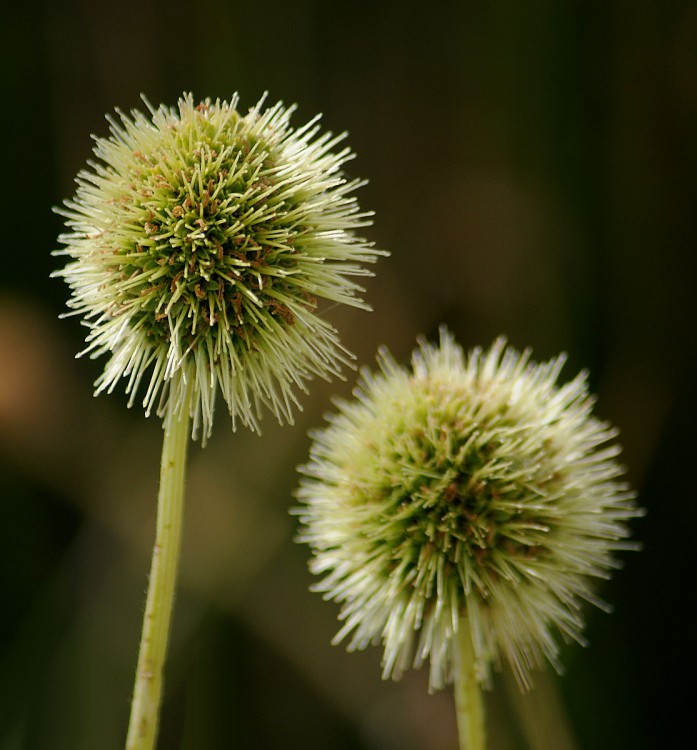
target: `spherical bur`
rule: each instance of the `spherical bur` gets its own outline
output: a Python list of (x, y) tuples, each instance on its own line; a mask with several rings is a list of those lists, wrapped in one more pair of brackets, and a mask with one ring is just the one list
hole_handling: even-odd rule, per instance
[(381, 353), (379, 373), (364, 371), (353, 401), (342, 401), (326, 427), (314, 434), (309, 463), (301, 468), (301, 539), (313, 548), (312, 571), (324, 577), (314, 588), (342, 604), (340, 639), (347, 638), (352, 649), (383, 641), (385, 676), (398, 676), (408, 665), (430, 659), (431, 687), (440, 689), (452, 676), (455, 635), (460, 627), (470, 627), (482, 684), (488, 684), (492, 668), (507, 660), (523, 687), (529, 686), (529, 671), (546, 659), (558, 667), (557, 632), (567, 639), (582, 640), (582, 602), (600, 603), (593, 591), (592, 579), (607, 577), (616, 564), (614, 552), (629, 548), (627, 520), (639, 514), (616, 459), (619, 448), (610, 442), (617, 433), (593, 416), (584, 373), (562, 387), (555, 384), (564, 358), (533, 364), (528, 351), (519, 354), (499, 338), (486, 353), (476, 349), (467, 355), (443, 329), (439, 348), (423, 343), (413, 356), (411, 372), (398, 366), (386, 352)]
[(368, 309), (352, 276), (369, 275), (364, 266), (382, 254), (354, 233), (371, 222), (351, 193), (361, 182), (346, 180), (341, 167), (352, 155), (349, 149), (334, 150), (341, 137), (320, 133), (315, 119), (295, 130), (289, 125), (293, 109), (279, 104), (263, 110), (263, 99), (245, 115), (237, 111), (238, 100), (195, 103), (190, 93), (173, 108), (148, 106), (150, 117), (138, 111), (111, 119), (111, 136), (96, 139), (95, 153), (98, 159), (78, 175), (76, 196), (61, 210), (71, 231), (59, 237), (72, 261), (54, 275), (63, 277), (73, 290), (69, 305), (89, 326), (87, 353), (111, 355), (96, 390), (111, 390), (123, 376), (132, 395), (146, 384), (145, 409), (162, 411), (170, 396), (168, 384), (177, 370), (195, 383), (191, 410), (205, 438), (211, 431), (216, 390), (221, 390), (234, 420), (256, 428), (261, 406), (267, 407), (282, 421), (291, 421), (297, 393), (310, 378), (335, 376), (351, 356), (340, 346), (335, 329), (317, 314), (324, 300)]

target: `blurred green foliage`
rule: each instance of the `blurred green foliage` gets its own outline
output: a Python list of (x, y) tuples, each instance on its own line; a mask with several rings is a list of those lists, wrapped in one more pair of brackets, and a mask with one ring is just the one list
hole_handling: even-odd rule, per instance
[[(615, 614), (589, 613), (589, 649), (568, 648), (566, 676), (541, 675), (537, 691), (520, 699), (504, 674), (489, 699), (492, 750), (687, 747), (694, 743), (693, 691), (685, 687), (697, 667), (692, 606), (697, 503), (689, 467), (694, 454), (695, 287), (697, 224), (697, 2), (633, 2), (480, 2), (314, 1), (93, 2), (39, 0), (4, 8), (0, 29), (3, 237), (0, 312), (0, 750), (115, 750), (123, 744), (153, 530), (161, 428), (137, 409), (127, 411), (122, 394), (92, 400), (91, 386), (101, 363), (73, 359), (85, 333), (75, 319), (58, 322), (68, 290), (48, 278), (60, 223), (50, 208), (73, 193), (73, 177), (91, 155), (90, 133), (105, 134), (104, 113), (139, 105), (140, 91), (155, 103), (173, 103), (185, 89), (199, 97), (241, 94), (243, 105), (254, 105), (262, 91), (300, 106), (299, 122), (322, 110), (326, 127), (350, 132), (351, 174), (370, 178), (360, 204), (377, 212), (370, 238), (393, 253), (367, 287), (375, 312), (329, 311), (360, 364), (371, 364), (376, 347), (385, 342), (398, 357), (407, 357), (418, 334), (431, 335), (445, 321), (463, 345), (486, 344), (502, 332), (518, 347), (532, 345), (537, 359), (568, 351), (567, 377), (588, 366), (601, 415), (620, 425), (629, 475), (650, 515), (634, 526), (645, 547), (601, 592), (615, 606)], [(294, 468), (308, 452), (307, 430), (319, 424), (333, 393), (349, 393), (354, 377), (341, 384), (316, 383), (294, 428), (267, 423), (263, 437), (231, 432), (222, 417), (208, 449), (192, 451), (184, 550), (160, 746), (163, 750), (313, 748), (320, 750), (438, 750), (455, 747), (451, 694), (427, 695), (425, 674), (415, 671), (396, 684), (379, 681), (379, 651), (350, 655), (328, 644), (336, 627), (336, 609), (308, 592), (307, 551), (292, 544)]]

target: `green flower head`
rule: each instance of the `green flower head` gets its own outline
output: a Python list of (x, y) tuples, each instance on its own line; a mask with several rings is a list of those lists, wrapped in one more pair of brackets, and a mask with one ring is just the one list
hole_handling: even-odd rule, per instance
[(423, 343), (413, 356), (412, 372), (398, 366), (386, 351), (381, 351), (379, 373), (364, 371), (353, 401), (339, 403), (339, 412), (328, 418), (328, 426), (314, 434), (309, 463), (301, 468), (301, 541), (309, 543), (314, 554), (310, 570), (324, 578), (314, 588), (342, 605), (343, 626), (334, 640), (348, 638), (351, 651), (381, 641), (384, 645), (384, 677), (399, 676), (406, 667), (430, 659), (430, 686), (436, 690), (452, 679), (456, 636), (462, 626), (470, 629), (478, 678), (485, 686), (504, 659), (510, 664), (522, 688), (530, 686), (530, 670), (546, 659), (559, 667), (557, 635), (583, 643), (582, 602), (604, 606), (593, 591), (592, 579), (605, 577), (618, 565), (612, 553), (635, 546), (626, 541), (628, 519), (640, 514), (621, 475), (614, 429), (593, 417), (584, 373), (562, 386), (555, 385), (565, 357), (542, 364), (530, 362), (530, 352), (518, 353), (499, 338), (487, 353), (477, 349), (466, 355), (444, 329), (439, 348)]
[(312, 376), (335, 376), (351, 356), (340, 344), (335, 329), (317, 314), (322, 303), (342, 303), (369, 309), (357, 295), (363, 290), (351, 278), (368, 274), (362, 264), (374, 261), (380, 253), (353, 232), (370, 223), (368, 213), (361, 213), (351, 192), (362, 183), (345, 179), (341, 166), (353, 156), (349, 149), (334, 150), (343, 137), (319, 132), (316, 118), (296, 130), (288, 123), (295, 107), (273, 106), (264, 110), (264, 98), (245, 115), (237, 110), (238, 100), (195, 103), (189, 93), (173, 108), (148, 106), (149, 116), (137, 111), (111, 119), (111, 136), (96, 139), (95, 154), (98, 160), (77, 176), (77, 195), (61, 210), (71, 231), (59, 238), (72, 261), (55, 275), (63, 277), (73, 290), (69, 305), (90, 329), (84, 354), (110, 356), (95, 391), (111, 391), (122, 377), (132, 401), (144, 385), (144, 409), (164, 413), (168, 400), (189, 398), (195, 431), (207, 437), (211, 430), (216, 392), (220, 389), (233, 419), (256, 429), (263, 404), (281, 421), (291, 421), (298, 391)]

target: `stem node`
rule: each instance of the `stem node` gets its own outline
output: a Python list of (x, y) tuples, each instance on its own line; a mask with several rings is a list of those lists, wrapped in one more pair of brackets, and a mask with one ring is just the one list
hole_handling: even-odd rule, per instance
[(459, 742), (459, 750), (486, 750), (486, 740), (483, 699), (477, 673), (469, 621), (465, 618), (461, 618), (456, 636), (455, 675), (454, 686)]
[[(187, 453), (189, 438), (189, 410), (190, 386), (186, 397), (177, 403), (170, 399), (165, 417), (157, 511), (156, 539), (154, 544), (146, 603), (126, 745), (126, 750), (153, 750), (156, 742), (162, 693), (163, 673), (172, 614), (180, 554)], [(177, 391), (172, 383), (172, 393)]]

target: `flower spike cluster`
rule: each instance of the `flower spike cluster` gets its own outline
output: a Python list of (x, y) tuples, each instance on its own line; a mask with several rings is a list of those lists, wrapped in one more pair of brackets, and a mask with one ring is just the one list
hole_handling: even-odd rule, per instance
[(383, 676), (398, 677), (405, 668), (430, 660), (430, 686), (436, 690), (452, 679), (458, 630), (469, 627), (480, 684), (489, 685), (492, 670), (507, 660), (523, 689), (530, 686), (530, 671), (546, 659), (559, 668), (557, 636), (583, 642), (582, 603), (604, 606), (593, 591), (593, 578), (606, 578), (618, 564), (613, 553), (629, 548), (627, 521), (639, 514), (616, 459), (620, 449), (612, 441), (617, 431), (593, 417), (584, 372), (563, 386), (556, 385), (564, 356), (539, 365), (498, 339), (488, 351), (464, 352), (444, 329), (438, 347), (423, 342), (413, 356), (412, 371), (399, 367), (386, 351), (379, 353), (380, 372), (364, 371), (353, 401), (339, 401), (339, 411), (328, 418), (328, 425), (316, 433), (298, 492), (301, 539), (312, 547), (311, 571), (324, 577), (314, 588), (342, 605), (343, 626), (334, 640), (348, 639), (351, 650), (384, 643)]
[(111, 136), (96, 139), (96, 161), (78, 175), (76, 196), (61, 210), (71, 231), (59, 237), (65, 248), (57, 252), (73, 259), (55, 275), (63, 277), (72, 289), (70, 305), (90, 329), (84, 354), (111, 354), (95, 390), (110, 392), (123, 377), (132, 402), (143, 387), (145, 410), (164, 414), (168, 399), (183, 399), (193, 381), (190, 407), (195, 433), (210, 434), (217, 390), (221, 392), (234, 419), (256, 430), (262, 404), (281, 421), (291, 421), (297, 393), (312, 376), (335, 376), (351, 356), (340, 344), (335, 329), (317, 314), (321, 301), (369, 308), (357, 295), (363, 290), (351, 278), (370, 274), (363, 266), (382, 254), (353, 233), (370, 223), (369, 214), (361, 213), (352, 192), (362, 183), (345, 179), (341, 166), (353, 156), (349, 148), (334, 149), (344, 137), (320, 132), (316, 118), (296, 130), (289, 123), (294, 107), (274, 106), (264, 109), (264, 99), (245, 114), (238, 112), (238, 99), (195, 102), (189, 93), (173, 108), (148, 106), (149, 116), (137, 111), (110, 120)]

